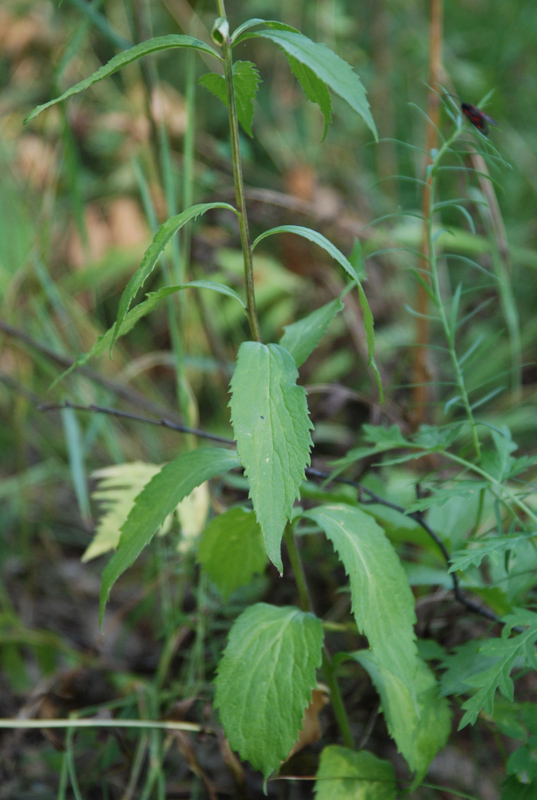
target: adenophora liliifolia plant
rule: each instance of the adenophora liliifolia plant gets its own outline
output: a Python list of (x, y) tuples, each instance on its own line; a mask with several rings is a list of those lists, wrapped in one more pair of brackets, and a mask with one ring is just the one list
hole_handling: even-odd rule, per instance
[[(224, 599), (265, 569), (268, 559), (282, 573), (281, 541), (284, 537), (296, 584), (297, 607), (255, 603), (242, 612), (233, 624), (216, 679), (215, 704), (232, 748), (268, 778), (288, 756), (297, 739), (321, 669), (329, 688), (343, 748), (330, 745), (323, 750), (318, 775), (318, 795), (337, 792), (340, 778), (354, 789), (366, 785), (371, 797), (396, 797), (393, 765), (355, 747), (356, 729), (342, 696), (337, 669), (369, 675), (380, 697), (388, 729), (418, 783), (451, 731), (447, 701), (438, 695), (435, 675), (419, 654), (415, 632), (415, 600), (399, 557), (387, 534), (391, 526), (374, 507), (361, 508), (354, 493), (346, 496), (305, 483), (311, 445), (311, 426), (304, 389), (297, 384), (299, 368), (318, 345), (332, 320), (342, 309), (342, 295), (356, 288), (362, 310), (369, 363), (375, 376), (373, 320), (356, 264), (316, 230), (288, 224), (262, 232), (252, 243), (250, 238), (241, 163), (240, 126), (250, 136), (259, 74), (253, 63), (232, 59), (237, 47), (251, 40), (279, 45), (308, 98), (319, 105), (327, 128), (332, 114), (330, 89), (358, 113), (376, 137), (375, 127), (361, 82), (353, 70), (324, 45), (317, 44), (286, 24), (253, 19), (231, 32), (222, 0), (213, 30), (213, 47), (191, 36), (173, 35), (155, 38), (126, 50), (85, 80), (31, 114), (28, 119), (142, 57), (161, 51), (186, 48), (211, 58), (221, 71), (202, 76), (201, 84), (227, 105), (236, 204), (210, 202), (189, 206), (163, 222), (121, 297), (116, 322), (74, 366), (102, 353), (167, 298), (186, 289), (212, 291), (233, 299), (247, 316), (251, 338), (240, 346), (231, 385), (231, 415), (237, 450), (206, 446), (181, 454), (163, 468), (152, 466), (150, 481), (147, 473), (117, 537), (106, 548), (115, 550), (102, 575), (101, 620), (111, 588), (183, 500), (205, 482), (239, 469), (245, 472), (251, 504), (245, 499), (214, 516), (203, 532), (197, 559)], [(484, 453), (464, 375), (464, 358), (457, 357), (457, 321), (463, 290), (456, 292), (450, 306), (443, 301), (433, 218), (441, 206), (435, 196), (443, 159), (461, 135), (457, 129), (435, 156), (431, 169), (432, 187), (428, 218), (431, 285), (427, 287), (444, 332), (458, 390), (447, 410), (461, 404), (467, 416), (476, 459), (467, 458), (460, 422), (404, 437), (398, 429), (364, 428), (368, 446), (348, 454), (338, 467), (394, 449), (405, 451), (392, 464), (433, 452), (463, 468), (453, 487), (447, 486), (418, 501), (414, 513), (478, 490), (482, 498), (478, 518), (471, 524), (479, 534), (492, 504), (502, 534), (508, 512), (516, 525), (507, 535), (528, 541), (535, 514), (509, 481), (520, 467), (511, 456), (512, 444), (504, 431), (493, 431), (493, 455)], [(264, 239), (280, 233), (299, 235), (319, 246), (342, 267), (349, 281), (340, 296), (288, 327), (278, 343), (263, 344), (257, 308), (252, 253)], [(175, 235), (188, 223), (215, 209), (230, 211), (238, 220), (244, 268), (244, 292), (205, 278), (162, 287), (132, 308), (133, 301)], [(331, 655), (333, 626), (322, 623), (301, 559), (299, 543), (320, 533), (330, 541), (348, 576), (353, 619), (343, 627), (352, 632), (354, 647)], [(491, 692), (508, 685), (511, 662), (506, 661)], [(525, 618), (506, 617), (506, 631), (525, 627)], [(520, 658), (520, 640), (506, 638), (508, 652)], [(412, 542), (421, 521), (414, 515), (407, 536)], [(481, 700), (480, 690), (467, 707), (471, 716)], [(309, 505), (296, 506), (297, 497)]]

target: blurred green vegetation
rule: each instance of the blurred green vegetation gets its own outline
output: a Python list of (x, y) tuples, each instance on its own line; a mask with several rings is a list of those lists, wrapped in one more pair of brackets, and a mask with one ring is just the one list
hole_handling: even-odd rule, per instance
[[(190, 54), (173, 51), (132, 66), (23, 128), (25, 114), (100, 66), (127, 44), (157, 35), (184, 31), (207, 41), (216, 12), (212, 3), (181, 0), (63, 0), (4, 0), (0, 9), (0, 392), (0, 716), (61, 716), (70, 711), (119, 710), (123, 716), (168, 714), (177, 719), (205, 719), (214, 669), (230, 619), (253, 598), (293, 602), (293, 585), (285, 579), (275, 588), (261, 577), (224, 607), (206, 579), (199, 576), (190, 553), (177, 554), (177, 534), (161, 538), (119, 586), (103, 636), (96, 627), (101, 562), (79, 563), (94, 531), (99, 509), (90, 500), (93, 471), (107, 465), (140, 460), (160, 464), (191, 445), (188, 437), (100, 414), (38, 411), (39, 403), (96, 404), (179, 421), (230, 437), (227, 385), (238, 345), (249, 335), (236, 305), (219, 295), (190, 292), (144, 320), (108, 354), (49, 389), (64, 368), (114, 322), (120, 294), (160, 222), (191, 203), (233, 199), (226, 110), (196, 82), (208, 68)], [(419, 224), (411, 217), (376, 218), (399, 211), (418, 212), (421, 201), (415, 184), (389, 176), (422, 177), (422, 154), (392, 140), (423, 147), (425, 122), (414, 106), (425, 107), (429, 40), (426, 4), (407, 0), (282, 2), (227, 0), (227, 13), (236, 27), (248, 16), (282, 20), (330, 46), (356, 69), (367, 89), (382, 143), (375, 145), (360, 119), (334, 98), (334, 121), (324, 142), (322, 114), (304, 99), (282, 56), (265, 42), (245, 43), (235, 57), (256, 62), (262, 76), (252, 140), (243, 134), (243, 157), (252, 236), (276, 224), (303, 224), (320, 230), (347, 254), (358, 236), (366, 252), (367, 292), (375, 318), (378, 354), (388, 400), (380, 409), (367, 362), (358, 306), (352, 299), (301, 372), (316, 429), (314, 464), (343, 454), (356, 442), (362, 422), (407, 422), (410, 409), (415, 320), (404, 307), (415, 302), (414, 258), (407, 252), (373, 253), (399, 244), (419, 248)], [(491, 346), (472, 368), (472, 385), (502, 390), (481, 409), (483, 420), (509, 425), (524, 452), (537, 447), (535, 342), (537, 334), (537, 110), (535, 104), (537, 7), (532, 0), (452, 0), (445, 8), (444, 63), (448, 90), (474, 104), (493, 89), (486, 111), (499, 123), (490, 138), (511, 166), (493, 172), (509, 249), (508, 278), (521, 339), (522, 387), (511, 391), (513, 363), (505, 308), (488, 278), (458, 262), (444, 279), (453, 289), (461, 278), (490, 303), (473, 318), (472, 333)], [(85, 797), (154, 796), (210, 796), (203, 770), (221, 779), (217, 743), (201, 743), (201, 756), (154, 733), (118, 738), (82, 733), (61, 752), (63, 738), (9, 733), (0, 741), (0, 776), (13, 797), (59, 797), (75, 762)], [(336, 296), (345, 285), (335, 268), (310, 245), (287, 238), (260, 248), (255, 260), (257, 297), (264, 341), (278, 340), (283, 327)], [(166, 280), (212, 278), (242, 290), (242, 261), (237, 228), (227, 214), (213, 212), (182, 235), (143, 290), (152, 291)], [(464, 767), (470, 773), (458, 788), (486, 800), (500, 797), (490, 733), (484, 728), (466, 732), (451, 745), (452, 767), (439, 761), (430, 781), (443, 785)], [(453, 228), (452, 249), (494, 271), (496, 255), (489, 223), (474, 207), (475, 237), (462, 217), (447, 209), (441, 222)], [(431, 419), (443, 420), (444, 364), (431, 359)], [(343, 577), (330, 575), (334, 565), (320, 563), (312, 578), (329, 609)], [(440, 200), (458, 197), (469, 188), (459, 173), (445, 173)], [(239, 479), (228, 478), (215, 487), (214, 507), (243, 491)], [(270, 789), (271, 797), (311, 797), (311, 788)], [(441, 790), (420, 788), (417, 798), (445, 797)], [(250, 777), (246, 797), (261, 796), (261, 787)], [(130, 779), (143, 793), (119, 795)], [(445, 634), (450, 646), (458, 643), (455, 625)], [(356, 704), (355, 718), (365, 724), (369, 715)], [(356, 688), (348, 678), (347, 691), (351, 708)], [(377, 732), (380, 749), (391, 748)], [(148, 753), (154, 767), (141, 768)]]

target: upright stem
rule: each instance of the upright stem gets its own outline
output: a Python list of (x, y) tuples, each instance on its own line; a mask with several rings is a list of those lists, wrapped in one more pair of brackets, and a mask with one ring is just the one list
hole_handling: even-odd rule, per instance
[(438, 167), (445, 153), (450, 147), (452, 143), (458, 136), (460, 132), (455, 132), (452, 137), (443, 144), (436, 156), (433, 168), (431, 169), (430, 182), (429, 202), (426, 216), (427, 222), (427, 247), (429, 255), (429, 266), (433, 291), (440, 320), (447, 343), (461, 399), (471, 428), (472, 440), (478, 463), (481, 459), (481, 451), (476, 424), (466, 388), (463, 372), (456, 352), (455, 329), (451, 329), (442, 299), (434, 243), (434, 230), (433, 226), (434, 218), (436, 191), (438, 176)]
[(239, 213), (239, 220), (240, 234), (244, 263), (247, 310), (252, 337), (259, 342), (262, 342), (256, 308), (253, 269), (253, 257), (246, 209), (239, 136), (239, 130), (234, 89), (232, 52), (230, 44), (229, 29), (225, 13), (224, 0), (217, 0), (220, 17), (218, 29), (218, 35), (222, 37), (221, 43), (224, 61), (224, 66), (228, 105), (228, 109), (236, 206)]
[[(332, 705), (341, 735), (346, 746), (352, 749), (354, 748), (354, 742), (348, 718), (335, 672), (335, 668), (328, 650), (325, 644), (323, 651), (322, 661), (325, 678), (329, 688)], [(284, 536), (289, 557), (297, 585), (302, 609), (314, 613), (307, 585), (306, 577), (294, 537), (292, 526), (288, 524), (285, 529)]]
[(351, 749), (355, 749), (355, 744), (338, 682), (335, 673), (335, 667), (325, 646), (323, 653), (323, 670), (329, 688), (332, 705), (334, 712), (345, 746)]
[(305, 573), (303, 567), (294, 537), (292, 526), (287, 523), (284, 533), (284, 539), (286, 544), (289, 557), (297, 585), (302, 610), (311, 612), (313, 608), (307, 585)]

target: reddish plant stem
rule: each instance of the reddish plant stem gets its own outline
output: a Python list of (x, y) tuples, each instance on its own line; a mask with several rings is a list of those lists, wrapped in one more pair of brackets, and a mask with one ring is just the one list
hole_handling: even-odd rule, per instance
[[(438, 146), (438, 131), (440, 116), (440, 99), (437, 92), (443, 74), (442, 57), (443, 9), (443, 0), (430, 0), (430, 42), (429, 65), (429, 90), (427, 102), (427, 113), (432, 123), (427, 125), (425, 149), (429, 153)], [(430, 389), (429, 385), (430, 377), (427, 361), (429, 337), (429, 320), (422, 316), (417, 316), (416, 343), (413, 368), (413, 410), (411, 416), (411, 423), (414, 429), (427, 422)], [(422, 265), (424, 269), (429, 270), (429, 248), (428, 221), (431, 205), (432, 174), (427, 177), (427, 185), (422, 188), (421, 209), (423, 217), (421, 241), (421, 251), (423, 255)], [(428, 297), (426, 289), (419, 283), (416, 306), (419, 315), (426, 315), (428, 310)], [(430, 154), (426, 159), (425, 170), (434, 162)], [(424, 280), (430, 282), (429, 276), (424, 275)]]

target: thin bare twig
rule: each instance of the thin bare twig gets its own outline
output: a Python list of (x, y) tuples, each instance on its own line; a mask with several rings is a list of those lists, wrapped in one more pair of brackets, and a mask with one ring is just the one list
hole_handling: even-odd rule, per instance
[(157, 419), (153, 419), (136, 414), (94, 404), (86, 405), (76, 404), (69, 401), (65, 401), (60, 403), (41, 404), (37, 406), (37, 410), (46, 412), (56, 410), (66, 409), (67, 408), (76, 410), (107, 414), (113, 416), (162, 427), (182, 433), (189, 434), (231, 446), (235, 444), (232, 440), (200, 430), (182, 425), (174, 422), (164, 417)]
[[(163, 409), (148, 399), (142, 394), (124, 385), (104, 377), (97, 372), (86, 366), (80, 366), (76, 369), (92, 382), (101, 386), (116, 396), (139, 408), (143, 408), (150, 413), (162, 416)], [(0, 319), (0, 331), (13, 338), (26, 344), (50, 360), (67, 369), (74, 365), (74, 360), (55, 351), (33, 338), (23, 331), (12, 326)], [(172, 412), (171, 417), (175, 416)]]
[[(437, 545), (446, 563), (450, 567), (452, 563), (448, 552), (441, 538), (425, 520), (422, 512), (416, 512), (408, 513), (404, 507), (400, 505), (387, 500), (359, 482), (337, 476), (332, 478), (330, 473), (311, 467), (307, 467), (305, 473), (308, 478), (313, 478), (351, 486), (357, 489), (360, 502), (365, 505), (377, 504), (392, 509), (417, 522)], [(96, 405), (84, 406), (67, 402), (57, 404), (41, 404), (37, 410), (46, 411), (60, 410), (64, 408), (101, 413), (168, 428), (177, 432), (189, 434), (202, 438), (218, 442), (229, 447), (236, 446), (236, 442), (230, 439), (175, 423), (163, 417), (156, 420), (134, 414)], [(502, 623), (501, 618), (492, 611), (480, 605), (468, 598), (461, 590), (458, 576), (454, 571), (451, 575), (455, 599), (469, 610), (493, 622)]]

